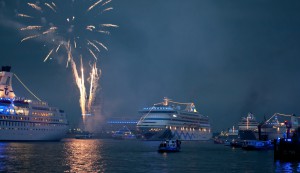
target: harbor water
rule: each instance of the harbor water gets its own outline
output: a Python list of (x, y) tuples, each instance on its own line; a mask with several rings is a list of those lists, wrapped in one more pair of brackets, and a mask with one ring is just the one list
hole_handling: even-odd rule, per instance
[(60, 142), (0, 142), (0, 172), (40, 172), (105, 172), (109, 173), (120, 172), (144, 172), (155, 173), (160, 172), (164, 173), (195, 172), (234, 172), (238, 173), (243, 172), (249, 173), (260, 172), (300, 172), (300, 162), (284, 162), (274, 161), (273, 150), (263, 151), (246, 151), (238, 148), (234, 149), (220, 144), (215, 144), (211, 141), (203, 142), (196, 141), (191, 142), (183, 141), (181, 151), (177, 153), (158, 153), (157, 149), (160, 141), (119, 140), (105, 139), (66, 139)]

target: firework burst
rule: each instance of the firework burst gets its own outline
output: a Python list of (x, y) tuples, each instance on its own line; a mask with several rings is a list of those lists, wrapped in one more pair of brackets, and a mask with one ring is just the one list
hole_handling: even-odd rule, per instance
[[(117, 25), (105, 22), (101, 23), (98, 23), (103, 14), (113, 9), (110, 5), (112, 0), (87, 0), (83, 1), (69, 0), (55, 0), (53, 1), (47, 1), (27, 2), (22, 9), (22, 13), (18, 13), (16, 16), (26, 22), (26, 25), (18, 29), (26, 36), (20, 41), (23, 42), (28, 41), (33, 39), (43, 43), (48, 48), (48, 52), (44, 58), (44, 62), (54, 58), (55, 54), (66, 54), (66, 67), (71, 66), (77, 87), (78, 87), (80, 95), (79, 99), (82, 115), (86, 115), (87, 113), (91, 113), (91, 109), (97, 90), (101, 73), (101, 70), (97, 68), (96, 63), (102, 50), (108, 51), (107, 46), (99, 39), (110, 34), (110, 29), (119, 27)], [(89, 76), (87, 80), (90, 86), (86, 88), (84, 73), (84, 63), (89, 64), (90, 70)], [(80, 63), (80, 70), (77, 69), (77, 64)], [(89, 88), (88, 92), (85, 90)]]
[[(114, 9), (109, 5), (112, 0), (84, 1), (69, 0), (61, 2), (61, 0), (57, 0), (57, 2), (47, 2), (43, 3), (39, 2), (34, 3), (30, 2), (27, 3), (25, 9), (26, 13), (17, 13), (18, 17), (26, 19), (26, 22), (31, 24), (19, 29), (26, 35), (21, 41), (22, 42), (38, 38), (44, 42), (49, 47), (49, 51), (44, 60), (49, 60), (53, 53), (57, 53), (61, 46), (64, 46), (66, 54), (82, 52), (79, 54), (84, 54), (88, 53), (94, 60), (97, 60), (98, 55), (101, 51), (101, 49), (108, 50), (104, 43), (101, 42), (99, 38), (98, 34), (105, 35), (110, 35), (110, 28), (117, 28), (118, 25), (107, 23), (96, 23), (90, 21), (99, 21), (94, 19), (98, 17), (103, 13)], [(66, 65), (71, 61), (68, 57)], [(82, 10), (84, 6), (86, 6), (86, 10)]]

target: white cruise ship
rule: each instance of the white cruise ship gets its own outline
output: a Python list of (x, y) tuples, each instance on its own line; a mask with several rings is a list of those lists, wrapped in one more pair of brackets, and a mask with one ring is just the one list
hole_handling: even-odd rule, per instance
[(12, 88), (12, 81), (13, 73), (10, 72), (10, 66), (3, 66), (0, 75), (0, 141), (56, 141), (60, 140), (65, 137), (68, 127), (68, 123), (64, 111), (54, 107), (49, 107), (46, 102), (39, 101), (35, 101), (23, 99), (16, 97)]
[[(186, 140), (208, 140), (212, 138), (212, 134), (208, 116), (202, 115), (196, 111), (195, 105), (192, 103), (181, 103), (172, 101), (168, 98), (164, 98), (164, 102), (156, 104), (152, 107), (144, 108), (138, 112), (142, 114), (141, 119), (137, 122), (137, 127), (145, 139), (150, 140), (175, 139)], [(182, 104), (186, 109), (181, 109)]]

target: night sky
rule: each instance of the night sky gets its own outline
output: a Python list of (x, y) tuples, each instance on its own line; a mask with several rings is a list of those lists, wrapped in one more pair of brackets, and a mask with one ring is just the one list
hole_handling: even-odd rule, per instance
[[(110, 51), (101, 53), (98, 62), (98, 67), (102, 68), (101, 89), (96, 98), (101, 102), (102, 112), (99, 116), (108, 117), (139, 117), (137, 110), (162, 101), (164, 96), (180, 102), (194, 102), (199, 112), (210, 117), (213, 132), (231, 127), (237, 124), (241, 117), (251, 112), (261, 121), (264, 116), (269, 117), (275, 113), (293, 114), (300, 115), (299, 99), (300, 91), (300, 1), (262, 0), (238, 0), (220, 1), (210, 0), (114, 0), (111, 4), (114, 9), (108, 13), (97, 18), (90, 18), (96, 22), (102, 20), (118, 25), (119, 28), (111, 30), (111, 35), (104, 37), (103, 41), (108, 47)], [(19, 41), (24, 37), (17, 27), (21, 25), (27, 25), (16, 17), (16, 12), (21, 11), (23, 3), (28, 1), (19, 0), (0, 0), (0, 65), (11, 65), (12, 69), (33, 92), (51, 105), (59, 107), (65, 110), (72, 125), (76, 124), (80, 118), (79, 93), (73, 78), (71, 68), (66, 68), (66, 58), (55, 58), (44, 63), (44, 59), (50, 48), (43, 46), (45, 41), (32, 39), (22, 43)], [(14, 81), (14, 91), (19, 96), (32, 97), (18, 82)], [(96, 1), (86, 0), (90, 4)]]

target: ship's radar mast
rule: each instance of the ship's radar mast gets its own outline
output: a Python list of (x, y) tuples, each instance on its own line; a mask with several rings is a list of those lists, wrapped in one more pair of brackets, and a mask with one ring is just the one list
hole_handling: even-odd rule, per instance
[(164, 106), (168, 106), (169, 102), (170, 101), (172, 101), (166, 97), (164, 97), (163, 102), (164, 100), (163, 104)]
[(12, 88), (12, 79), (13, 73), (10, 72), (11, 67), (9, 66), (2, 66), (2, 69), (0, 73), (0, 98), (8, 98), (13, 99), (15, 96), (14, 92)]
[(186, 109), (188, 112), (197, 112), (197, 111), (195, 107), (194, 103), (184, 103), (172, 101), (172, 100), (166, 97), (165, 96), (162, 103), (164, 106), (168, 106), (169, 103), (173, 103), (179, 105), (185, 105), (187, 106)]

